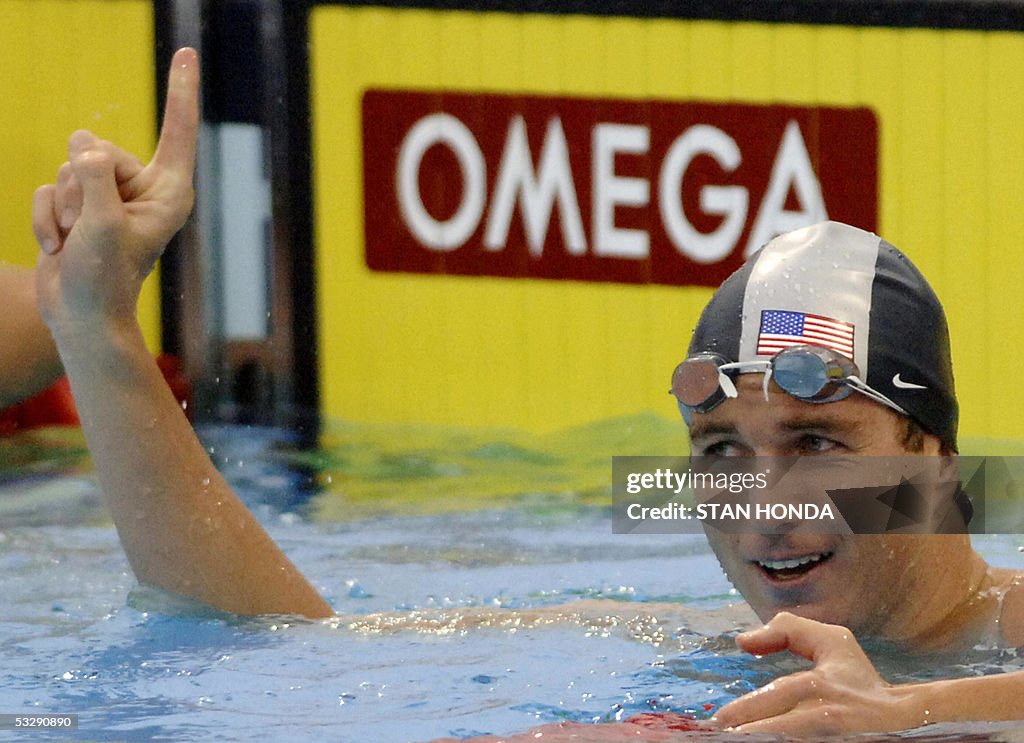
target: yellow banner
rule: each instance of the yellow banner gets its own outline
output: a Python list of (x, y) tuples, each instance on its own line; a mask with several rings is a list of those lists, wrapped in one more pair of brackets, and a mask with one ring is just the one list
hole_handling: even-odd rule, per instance
[[(38, 250), (31, 231), (31, 199), (36, 186), (54, 181), (58, 167), (66, 160), (66, 141), (74, 129), (87, 128), (144, 159), (149, 157), (155, 145), (152, 3), (142, 0), (0, 0), (0, 56), (2, 60), (0, 79), (0, 162), (4, 163), (4, 196), (0, 201), (0, 261), (33, 267)], [(146, 283), (140, 303), (140, 318), (151, 348), (158, 348), (159, 324), (158, 282), (154, 276)]]
[(706, 288), (370, 271), (365, 259), (363, 173), (375, 164), (363, 162), (363, 97), (368, 90), (388, 90), (869, 109), (878, 125), (878, 232), (909, 254), (931, 281), (949, 314), (964, 438), (1024, 438), (1024, 387), (1011, 382), (1022, 331), (1015, 308), (1024, 273), (1020, 236), (1024, 231), (1024, 35), (1013, 33), (552, 16), (322, 6), (311, 12), (311, 56), (315, 209), (322, 396), (325, 415), (356, 421), (511, 426), (543, 431), (647, 411), (671, 419), (678, 415), (667, 391), (672, 370), (684, 354), (692, 328), (710, 292)]

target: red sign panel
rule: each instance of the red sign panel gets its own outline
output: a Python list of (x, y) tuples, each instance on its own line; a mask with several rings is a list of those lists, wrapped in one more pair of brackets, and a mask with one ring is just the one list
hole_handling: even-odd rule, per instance
[(366, 262), (372, 270), (406, 272), (716, 286), (773, 235), (830, 218), (873, 231), (877, 228), (877, 121), (869, 109), (695, 103), (372, 90), (364, 93), (362, 111)]

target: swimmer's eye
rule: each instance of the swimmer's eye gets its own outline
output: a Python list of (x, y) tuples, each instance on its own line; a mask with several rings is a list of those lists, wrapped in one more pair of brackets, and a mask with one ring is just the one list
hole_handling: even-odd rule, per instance
[(744, 446), (736, 441), (728, 440), (722, 440), (695, 448), (694, 454), (698, 456), (707, 457), (727, 457), (750, 456), (751, 452)]
[(835, 451), (843, 446), (840, 442), (830, 438), (813, 434), (806, 434), (801, 436), (797, 444), (798, 451), (809, 454), (831, 452)]

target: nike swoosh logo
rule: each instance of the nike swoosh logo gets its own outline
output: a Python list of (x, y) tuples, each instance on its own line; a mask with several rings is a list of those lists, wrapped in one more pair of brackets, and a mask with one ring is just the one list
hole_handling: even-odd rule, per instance
[(902, 389), (927, 389), (926, 386), (903, 381), (899, 372), (892, 378), (892, 384), (896, 387)]

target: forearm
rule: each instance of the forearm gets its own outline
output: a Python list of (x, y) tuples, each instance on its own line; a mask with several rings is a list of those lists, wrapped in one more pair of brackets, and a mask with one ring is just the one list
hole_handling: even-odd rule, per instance
[(958, 679), (950, 679), (898, 687), (906, 696), (906, 703), (911, 721), (917, 721), (917, 725), (928, 723), (979, 720), (999, 721), (1024, 719), (1024, 671)]
[(131, 565), (139, 581), (193, 598), (215, 607), (240, 614), (278, 613), (322, 617), (332, 614), (329, 607), (283, 554), (217, 472), (164, 381), (146, 346), (135, 322), (117, 326), (55, 329), (54, 333), (70, 382), (98, 477)]
[(61, 363), (55, 346), (37, 310), (33, 273), (29, 270), (0, 264), (0, 296), (4, 297), (4, 310), (0, 315), (0, 338), (2, 342), (0, 349), (0, 409), (12, 405), (42, 390), (56, 380), (62, 372)]

